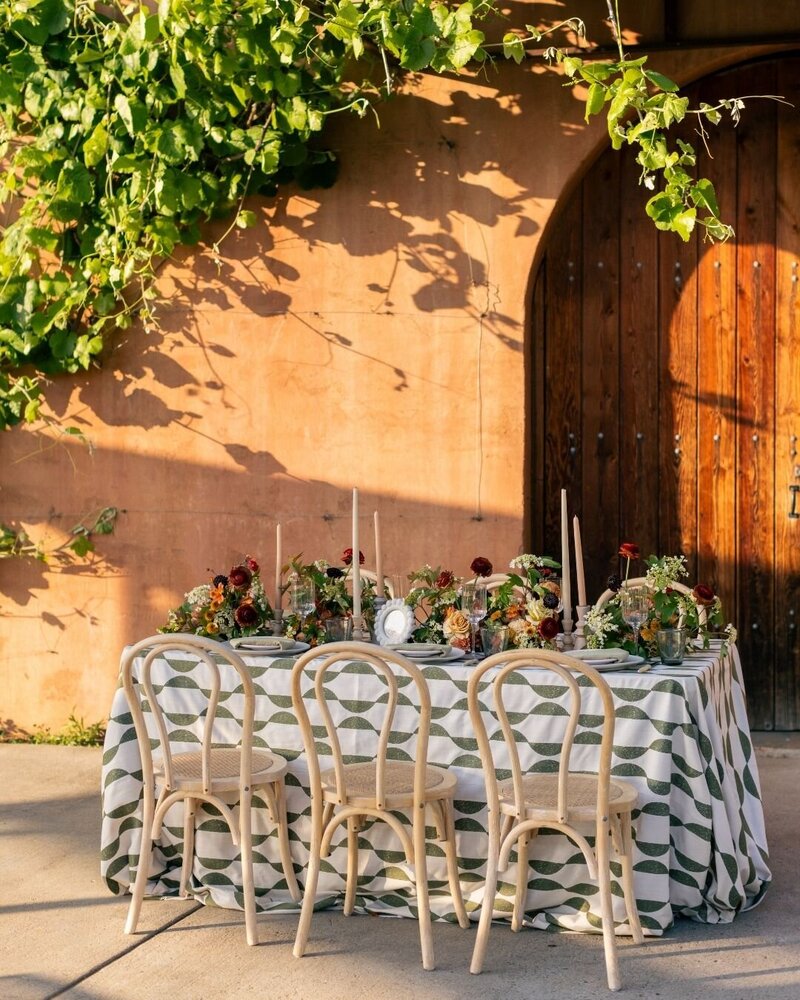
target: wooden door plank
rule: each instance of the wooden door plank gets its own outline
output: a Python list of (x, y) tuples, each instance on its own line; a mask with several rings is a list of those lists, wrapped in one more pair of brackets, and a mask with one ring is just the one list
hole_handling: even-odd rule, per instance
[(617, 544), (619, 536), (619, 235), (619, 156), (605, 155), (583, 181), (583, 275), (584, 299), (582, 333), (583, 424), (580, 443), (583, 471), (581, 509), (588, 596), (603, 591), (608, 574), (617, 568)]
[[(760, 102), (757, 110), (752, 107), (737, 129), (738, 150), (737, 271), (738, 380), (737, 435), (737, 588), (739, 596), (739, 630), (752, 727), (773, 728), (774, 665), (773, 658), (774, 609), (773, 565), (774, 555), (774, 423), (775, 387), (774, 344), (775, 314), (775, 106), (770, 102)], [(775, 94), (774, 63), (756, 65), (747, 73), (747, 93)]]
[[(721, 244), (706, 244), (701, 248), (698, 266), (698, 553), (697, 580), (713, 587), (722, 600), (724, 613), (733, 621), (736, 611), (736, 307), (736, 275), (737, 253), (735, 240)], [(736, 155), (737, 140), (735, 130), (727, 126), (710, 131), (707, 151), (700, 146), (698, 173), (712, 178), (725, 219), (733, 224), (736, 220), (737, 178)], [(712, 104), (731, 94), (731, 81), (726, 77), (713, 79), (701, 87), (699, 98)]]
[[(776, 357), (775, 456), (775, 725), (777, 729), (797, 729), (800, 725), (800, 646), (797, 635), (800, 618), (800, 518), (788, 517), (793, 505), (789, 485), (800, 486), (800, 378), (800, 177), (797, 172), (800, 161), (800, 56), (783, 58), (778, 62), (775, 92), (786, 96), (794, 107), (777, 107), (776, 321), (775, 347)], [(800, 499), (798, 495), (795, 508), (800, 514)]]
[(581, 465), (578, 456), (582, 394), (581, 367), (582, 344), (581, 325), (583, 287), (582, 276), (582, 198), (580, 187), (569, 201), (557, 220), (548, 246), (547, 315), (548, 335), (545, 350), (546, 409), (544, 419), (545, 447), (545, 469), (544, 494), (545, 501), (544, 550), (555, 558), (560, 558), (560, 490), (567, 489), (570, 515), (581, 512)]
[(697, 240), (684, 243), (671, 233), (659, 234), (660, 322), (659, 456), (661, 469), (659, 497), (660, 553), (686, 555), (691, 580), (696, 576), (697, 519)]
[(658, 439), (659, 378), (658, 329), (658, 248), (657, 231), (645, 212), (645, 204), (651, 193), (638, 183), (641, 171), (632, 156), (623, 156), (621, 168), (620, 228), (620, 395), (619, 399), (620, 441), (620, 540), (636, 541), (644, 555), (657, 552), (659, 541), (659, 462)]
[(532, 335), (531, 356), (532, 384), (529, 410), (530, 414), (528, 427), (530, 464), (529, 474), (526, 478), (529, 499), (527, 507), (530, 538), (526, 547), (528, 551), (542, 552), (544, 543), (544, 519), (545, 493), (544, 489), (545, 463), (544, 431), (545, 423), (545, 384), (544, 369), (545, 345), (548, 334), (546, 323), (547, 255), (540, 264), (534, 283), (532, 302)]

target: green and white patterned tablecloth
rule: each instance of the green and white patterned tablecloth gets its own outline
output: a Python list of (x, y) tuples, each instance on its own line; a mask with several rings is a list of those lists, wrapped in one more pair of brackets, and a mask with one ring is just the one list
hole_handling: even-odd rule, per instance
[[(679, 914), (710, 923), (727, 922), (759, 901), (771, 881), (756, 761), (750, 740), (738, 653), (735, 649), (725, 658), (695, 655), (682, 666), (643, 674), (633, 671), (606, 672), (617, 705), (613, 774), (631, 781), (641, 794), (635, 826), (634, 868), (636, 895), (645, 933), (661, 934)], [(456, 770), (459, 781), (455, 805), (459, 863), (467, 910), (475, 913), (482, 902), (487, 844), (485, 794), (477, 749), (465, 703), (469, 666), (449, 664), (424, 667), (433, 705), (429, 760)], [(121, 689), (115, 694), (105, 744), (103, 775), (102, 874), (113, 893), (126, 892), (138, 858), (141, 824), (141, 766), (130, 715)], [(249, 658), (256, 689), (256, 745), (268, 745), (290, 759), (287, 793), (292, 855), (301, 886), (304, 880), (310, 824), (310, 806), (300, 733), (292, 713), (290, 691), (291, 659)], [(534, 840), (528, 876), (527, 910), (534, 925), (596, 931), (600, 923), (596, 892), (577, 847), (560, 834), (544, 831)], [(386, 824), (369, 822), (361, 835), (358, 910), (416, 916), (415, 897), (402, 851)], [(515, 686), (511, 719), (521, 744), (522, 765), (534, 770), (553, 770), (560, 746), (557, 735), (564, 704), (564, 685), (539, 674)], [(199, 898), (226, 907), (241, 907), (241, 870), (227, 828), (211, 806), (198, 809), (194, 885)], [(334, 682), (334, 715), (343, 727), (342, 751), (357, 757), (370, 753), (385, 689), (365, 665), (354, 662)], [(255, 809), (253, 822), (258, 909), (296, 909), (285, 888), (275, 836), (264, 807)], [(202, 698), (191, 662), (182, 662), (169, 684), (173, 736), (189, 750), (197, 743)], [(155, 857), (149, 894), (175, 894), (179, 882), (182, 832), (182, 805), (171, 809)], [(573, 759), (574, 769), (593, 770), (601, 720), (595, 691), (589, 692)], [(340, 832), (321, 875), (319, 892), (332, 905), (342, 902), (346, 864), (345, 833)], [(436, 917), (454, 920), (443, 855), (437, 844), (428, 843), (432, 907)], [(390, 750), (400, 759), (414, 752), (414, 713), (402, 704)], [(511, 910), (517, 865), (513, 864), (500, 884), (496, 914)], [(221, 702), (221, 715), (235, 720), (242, 701), (232, 678)], [(621, 888), (615, 885), (615, 919), (624, 921)]]

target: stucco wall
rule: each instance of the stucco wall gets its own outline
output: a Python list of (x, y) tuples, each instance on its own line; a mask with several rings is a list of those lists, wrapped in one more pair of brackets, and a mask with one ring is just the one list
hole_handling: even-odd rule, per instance
[[(9, 561), (0, 563), (0, 714), (20, 725), (61, 724), (72, 710), (90, 721), (104, 717), (114, 688), (120, 647), (155, 630), (185, 591), (249, 552), (268, 567), (274, 563), (274, 523), (283, 523), (284, 553), (335, 559), (349, 542), (350, 489), (361, 487), (363, 547), (372, 565), (371, 512), (381, 510), (386, 574), (405, 573), (427, 561), (465, 573), (474, 554), (484, 554), (501, 567), (524, 547), (526, 482), (526, 334), (530, 276), (540, 240), (558, 199), (604, 142), (604, 125), (583, 126), (583, 106), (552, 69), (511, 65), (475, 78), (414, 77), (380, 112), (380, 124), (341, 117), (327, 138), (341, 154), (341, 178), (329, 191), (284, 191), (274, 202), (255, 205), (263, 225), (228, 237), (219, 271), (208, 255), (193, 255), (163, 268), (157, 330), (131, 332), (99, 371), (53, 385), (48, 398), (59, 420), (83, 429), (93, 451), (41, 429), (17, 429), (3, 438), (4, 472), (1, 517), (55, 542), (83, 515), (107, 503), (123, 508), (115, 534), (100, 540), (92, 568), (61, 570)], [(653, 64), (683, 82), (751, 53), (730, 49), (658, 55)], [(209, 243), (224, 227), (209, 230)]]

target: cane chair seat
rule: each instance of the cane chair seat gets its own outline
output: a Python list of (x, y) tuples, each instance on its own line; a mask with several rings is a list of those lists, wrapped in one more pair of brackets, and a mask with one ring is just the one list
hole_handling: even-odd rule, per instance
[[(529, 774), (522, 779), (523, 798), (526, 816), (543, 818), (555, 817), (558, 811), (558, 776), (554, 774)], [(596, 819), (598, 794), (598, 776), (594, 774), (584, 774), (573, 772), (568, 785), (567, 808), (567, 822), (584, 822)], [(637, 801), (637, 790), (628, 782), (612, 779), (609, 784), (608, 799), (610, 811), (617, 813), (631, 812)], [(499, 782), (498, 788), (501, 812), (507, 815), (514, 815), (516, 811), (515, 795), (513, 781)]]
[[(308, 762), (312, 812), (312, 835), (302, 909), (294, 946), (294, 957), (302, 958), (307, 945), (322, 859), (330, 853), (334, 833), (341, 828), (346, 830), (347, 866), (343, 914), (353, 913), (358, 880), (358, 834), (367, 818), (385, 822), (397, 837), (414, 874), (423, 968), (435, 968), (427, 876), (426, 816), (430, 816), (447, 865), (449, 887), (460, 927), (470, 927), (458, 877), (453, 800), (456, 787), (455, 774), (427, 763), (431, 710), (430, 692), (419, 666), (395, 651), (359, 642), (338, 642), (299, 656), (292, 673), (292, 704), (300, 726)], [(380, 727), (373, 732), (375, 743), (371, 759), (345, 763), (338, 731), (328, 706), (337, 672), (356, 659), (384, 681), (387, 688)], [(398, 703), (399, 679), (407, 683), (402, 696), (408, 709), (417, 713), (413, 728), (415, 760), (389, 760), (389, 744)], [(306, 703), (312, 704), (324, 723), (324, 738), (311, 723)], [(334, 766), (321, 771), (318, 744), (326, 744)], [(356, 751), (365, 757), (371, 737), (365, 734)], [(302, 690), (313, 675), (313, 689)], [(408, 821), (401, 812), (409, 813), (411, 836)]]
[[(689, 598), (697, 605), (698, 619), (700, 625), (705, 625), (707, 621), (708, 609), (702, 605), (698, 605), (693, 592), (688, 586), (679, 581), (672, 580), (669, 585), (671, 589)], [(600, 596), (594, 607), (601, 608), (619, 594), (619, 590), (606, 589)], [(647, 582), (646, 577), (636, 577), (626, 581), (624, 585), (629, 588), (646, 586)]]
[[(242, 765), (239, 747), (215, 747), (211, 749), (209, 775), (214, 789), (219, 792), (236, 790), (239, 786)], [(203, 791), (203, 759), (200, 751), (172, 754), (172, 789), (184, 791)], [(287, 770), (287, 759), (261, 749), (253, 749), (250, 772), (250, 784), (254, 787), (283, 778)], [(157, 760), (154, 764), (154, 774), (163, 780), (164, 774), (163, 762)]]
[[(413, 806), (414, 794), (415, 764), (408, 762), (387, 762), (384, 779), (385, 803), (387, 809), (403, 809)], [(351, 805), (364, 806), (375, 804), (376, 766), (374, 762), (344, 764), (347, 788), (347, 800)], [(457, 782), (455, 774), (441, 767), (428, 765), (425, 770), (424, 799), (428, 801), (441, 797), (443, 793), (453, 795)], [(332, 769), (320, 774), (324, 800), (335, 803), (339, 801), (336, 783), (336, 772)]]

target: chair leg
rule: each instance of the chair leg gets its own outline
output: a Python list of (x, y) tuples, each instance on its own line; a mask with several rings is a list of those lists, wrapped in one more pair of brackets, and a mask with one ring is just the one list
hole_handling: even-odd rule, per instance
[(276, 820), (281, 861), (288, 889), (292, 898), (296, 902), (300, 902), (302, 897), (297, 883), (291, 856), (288, 834), (288, 822), (286, 808), (285, 786), (283, 780), (275, 781), (273, 788), (276, 806)]
[(601, 907), (604, 947), (608, 987), (613, 991), (619, 990), (621, 986), (618, 965), (610, 881), (609, 836), (610, 832), (607, 818), (597, 824), (595, 851), (597, 859), (598, 883)]
[(252, 834), (252, 789), (248, 788), (241, 794), (240, 807), (240, 848), (247, 945), (258, 945), (258, 931), (255, 901), (253, 863)]
[(413, 823), (414, 873), (415, 873), (418, 917), (423, 968), (427, 971), (434, 970), (435, 964), (428, 887), (425, 820), (425, 806), (423, 802), (414, 812)]
[(152, 831), (154, 812), (154, 794), (152, 785), (145, 782), (142, 828), (139, 857), (134, 883), (132, 889), (132, 896), (124, 930), (124, 934), (133, 934), (136, 929), (145, 892), (152, 860)]
[(358, 822), (357, 817), (351, 816), (347, 820), (347, 868), (345, 897), (343, 909), (344, 916), (348, 916), (352, 914), (355, 902), (358, 871)]
[(490, 837), (484, 893), (477, 934), (470, 967), (471, 974), (479, 974), (482, 970), (492, 919), (497, 883), (497, 865), (499, 850), (499, 843), (492, 843), (494, 838)]
[(517, 870), (517, 881), (511, 925), (511, 930), (517, 932), (521, 929), (524, 913), (524, 909), (527, 892), (529, 853), (528, 846), (530, 837), (526, 831), (520, 835), (517, 841), (517, 853), (518, 857)]
[(446, 799), (431, 804), (439, 811), (442, 818), (442, 828), (440, 838), (447, 862), (448, 880), (454, 907), (459, 926), (465, 929), (471, 925), (464, 903), (459, 876), (457, 854), (456, 848), (453, 804), (451, 799)]
[(197, 800), (192, 797), (187, 797), (184, 801), (183, 855), (182, 860), (181, 876), (179, 892), (180, 897), (185, 898), (189, 896), (189, 884), (191, 880), (193, 866), (194, 852), (195, 820)]
[(630, 816), (626, 814), (622, 816), (617, 816), (616, 821), (619, 825), (619, 838), (621, 846), (619, 853), (619, 858), (622, 870), (623, 892), (628, 920), (634, 944), (642, 944), (644, 940), (635, 893), (634, 886), (632, 859), (632, 842)]
[(321, 802), (321, 790), (312, 791), (311, 833), (309, 851), (309, 857), (300, 918), (296, 934), (293, 954), (295, 958), (301, 958), (306, 949), (314, 907), (321, 862), (320, 858), (323, 829), (323, 817), (331, 811)]

